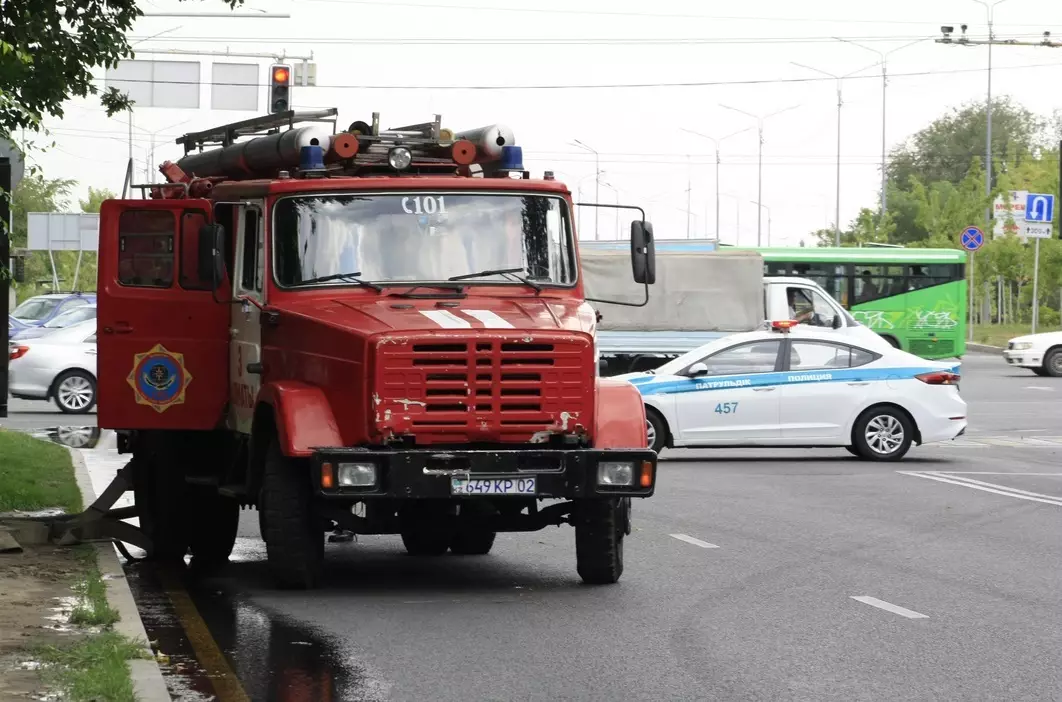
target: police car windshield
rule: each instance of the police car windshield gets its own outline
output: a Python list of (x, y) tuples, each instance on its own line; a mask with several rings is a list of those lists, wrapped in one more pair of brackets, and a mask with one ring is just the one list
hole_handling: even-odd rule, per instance
[(39, 321), (47, 317), (58, 305), (61, 300), (52, 298), (37, 297), (27, 300), (17, 307), (11, 314), (11, 316), (22, 321)]
[[(562, 198), (543, 195), (489, 194), (451, 192), (420, 192), (403, 194), (335, 194), (290, 197), (280, 200), (275, 207), (274, 243), (276, 280), (281, 286), (296, 287), (327, 276), (358, 272), (364, 282), (402, 284), (462, 279), (463, 283), (522, 285), (520, 280), (504, 271), (520, 270), (522, 277), (542, 286), (574, 284), (575, 276), (574, 249), (568, 209)], [(482, 271), (499, 271), (494, 275), (472, 275)]]

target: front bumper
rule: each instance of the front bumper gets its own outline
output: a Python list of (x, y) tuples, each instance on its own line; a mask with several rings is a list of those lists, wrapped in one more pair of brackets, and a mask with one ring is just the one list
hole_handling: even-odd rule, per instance
[(1003, 357), (1009, 365), (1013, 365), (1021, 367), (1032, 368), (1042, 367), (1043, 361), (1043, 355), (1041, 351), (1031, 349), (1015, 350), (1007, 349), (1002, 352)]
[[(657, 454), (649, 449), (613, 450), (575, 449), (509, 450), (466, 450), (462, 451), (424, 450), (377, 451), (336, 447), (315, 448), (312, 460), (315, 493), (324, 498), (354, 498), (447, 499), (459, 497), (450, 491), (453, 478), (502, 480), (535, 477), (535, 493), (515, 495), (497, 494), (488, 497), (502, 500), (513, 498), (562, 499), (605, 497), (651, 497), (655, 490)], [(326, 465), (336, 466), (342, 462), (373, 462), (376, 466), (376, 484), (370, 487), (323, 487), (321, 477)], [(598, 464), (605, 462), (628, 461), (634, 464), (633, 484), (621, 487), (598, 484)], [(647, 487), (642, 484), (642, 473), (648, 473)], [(469, 500), (488, 496), (468, 495)]]

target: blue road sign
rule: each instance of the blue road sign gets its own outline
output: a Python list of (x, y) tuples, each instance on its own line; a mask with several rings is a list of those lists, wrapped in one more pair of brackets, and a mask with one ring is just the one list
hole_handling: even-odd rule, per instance
[(975, 251), (982, 247), (984, 243), (984, 233), (977, 227), (971, 226), (964, 230), (961, 235), (960, 239), (962, 247), (969, 251)]
[(1025, 212), (1025, 220), (1029, 222), (1036, 222), (1049, 223), (1053, 221), (1053, 213), (1055, 201), (1055, 196), (1048, 194), (1040, 194), (1028, 193), (1027, 198)]

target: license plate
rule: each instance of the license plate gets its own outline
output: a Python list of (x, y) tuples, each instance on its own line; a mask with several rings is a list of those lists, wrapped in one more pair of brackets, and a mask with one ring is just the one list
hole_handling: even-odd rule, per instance
[(536, 477), (514, 477), (512, 478), (478, 478), (474, 479), (456, 478), (451, 479), (451, 494), (456, 495), (485, 496), (494, 495), (536, 495)]

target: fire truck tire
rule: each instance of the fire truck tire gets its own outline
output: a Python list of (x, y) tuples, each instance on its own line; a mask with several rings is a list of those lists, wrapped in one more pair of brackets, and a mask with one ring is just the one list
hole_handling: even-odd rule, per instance
[(311, 488), (307, 473), (299, 462), (287, 458), (281, 452), (278, 442), (274, 439), (270, 444), (266, 457), (259, 509), (264, 512), (267, 559), (270, 571), (279, 586), (291, 589), (311, 589), (317, 586), (321, 575), (324, 551), (324, 532), (313, 517)]
[(439, 529), (434, 530), (426, 527), (417, 527), (401, 533), (401, 537), (408, 554), (412, 556), (423, 556), (432, 557), (444, 555), (450, 546), (450, 536), (445, 530)]
[(199, 566), (213, 566), (225, 563), (233, 551), (239, 524), (240, 504), (236, 500), (203, 489), (189, 508), (194, 520), (190, 530), (191, 542), (190, 547), (193, 558), (193, 564)]
[(491, 550), (496, 538), (497, 532), (478, 529), (459, 529), (453, 535), (450, 542), (450, 551), (456, 555), (487, 555)]
[(627, 520), (625, 502), (618, 499), (588, 499), (577, 501), (573, 515), (575, 526), (577, 571), (585, 584), (615, 584), (621, 577), (623, 570), (623, 544)]
[(166, 447), (153, 446), (136, 451), (132, 462), (134, 502), (137, 508), (140, 528), (152, 540), (152, 549), (146, 558), (158, 561), (177, 561), (183, 559), (188, 549), (188, 533), (185, 527), (184, 496), (185, 487), (178, 460)]

